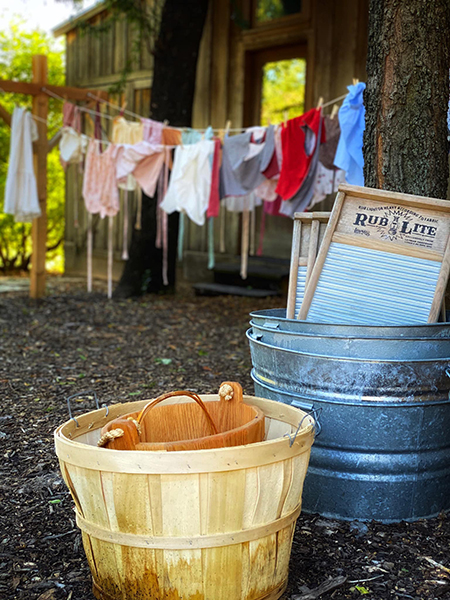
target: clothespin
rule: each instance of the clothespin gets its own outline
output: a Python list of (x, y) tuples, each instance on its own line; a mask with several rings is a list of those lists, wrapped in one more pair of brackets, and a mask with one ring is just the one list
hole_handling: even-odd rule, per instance
[(332, 108), (331, 114), (330, 117), (332, 119), (334, 119), (337, 114), (339, 110), (339, 106), (338, 104), (334, 104)]
[(163, 122), (164, 126), (165, 126), (167, 127), (169, 123), (169, 122), (166, 118)]
[(120, 117), (123, 117), (127, 105), (127, 101), (125, 100), (124, 100), (121, 107), (119, 114)]
[(284, 125), (286, 125), (288, 118), (288, 111), (286, 110), (284, 110), (283, 115), (283, 119)]
[(353, 85), (357, 85), (359, 83), (359, 79), (355, 78), (353, 78)]
[(318, 103), (317, 105), (317, 109), (323, 108), (322, 107), (324, 101), (323, 97), (319, 97)]
[(231, 127), (232, 122), (230, 121), (232, 120), (228, 120), (226, 123), (225, 130), (225, 136), (227, 136)]

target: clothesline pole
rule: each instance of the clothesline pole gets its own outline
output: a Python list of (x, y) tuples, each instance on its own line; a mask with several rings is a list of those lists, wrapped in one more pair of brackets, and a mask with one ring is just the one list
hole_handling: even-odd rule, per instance
[[(43, 55), (32, 55), (32, 82), (6, 80), (0, 79), (0, 92), (18, 94), (31, 95), (33, 99), (32, 114), (38, 129), (39, 138), (33, 146), (34, 158), (34, 165), (39, 203), (42, 216), (32, 222), (32, 250), (30, 288), (30, 297), (36, 299), (45, 295), (45, 281), (46, 277), (45, 266), (47, 239), (47, 155), (58, 142), (59, 134), (55, 135), (51, 140), (47, 139), (48, 100), (50, 95), (69, 101), (90, 101), (92, 93), (104, 100), (108, 100), (108, 93), (104, 91), (53, 85), (48, 84), (47, 56)], [(0, 105), (0, 116), (9, 126), (11, 123), (11, 116), (5, 108)]]
[[(34, 162), (38, 196), (41, 212), (41, 216), (32, 221), (32, 254), (30, 288), (30, 298), (37, 299), (45, 295), (46, 272), (45, 268), (47, 235), (47, 133), (48, 97), (44, 92), (33, 96), (32, 114), (37, 117), (36, 123), (39, 134), (34, 150)], [(43, 55), (32, 55), (32, 81), (43, 86), (47, 84), (47, 57)]]

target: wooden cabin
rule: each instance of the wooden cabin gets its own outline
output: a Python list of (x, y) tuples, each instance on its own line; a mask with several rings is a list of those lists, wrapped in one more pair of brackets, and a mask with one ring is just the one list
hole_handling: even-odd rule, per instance
[[(280, 105), (278, 118), (272, 114), (272, 124), (281, 121), (286, 112), (292, 117), (316, 105), (320, 96), (326, 101), (343, 95), (354, 77), (364, 81), (367, 43), (368, 0), (211, 0), (199, 54), (192, 126), (202, 128), (209, 126), (222, 129), (230, 119), (232, 128), (264, 124), (264, 109), (265, 85), (270, 85), (270, 68), (284, 60), (303, 65), (305, 75), (295, 102), (286, 98), (287, 106)], [(127, 73), (124, 91), (118, 100), (127, 99), (127, 109), (144, 116), (149, 116), (152, 75), (152, 57), (145, 46), (138, 54), (133, 50), (134, 38), (129, 25), (123, 20), (115, 22), (113, 27), (101, 33), (93, 33), (80, 27), (85, 21), (97, 25), (107, 18), (104, 3), (99, 4), (57, 27), (54, 32), (56, 36), (66, 35), (67, 59), (67, 85), (112, 91), (123, 80), (125, 67), (131, 60), (131, 70)], [(65, 256), (67, 274), (86, 273), (86, 218), (80, 193), (80, 181), (75, 185), (73, 172), (68, 172), (67, 184)], [(212, 280), (212, 273), (207, 270), (207, 230), (189, 222), (184, 242), (183, 273), (188, 280)], [(263, 256), (289, 261), (292, 223), (289, 218), (267, 216)], [(226, 236), (225, 254), (219, 254), (219, 222), (215, 223), (216, 263), (236, 261), (240, 251), (240, 214), (228, 213), (224, 216)], [(94, 218), (94, 274), (104, 276), (106, 272), (107, 223)], [(115, 220), (115, 239), (114, 274), (119, 277), (123, 266), (121, 259), (122, 249), (123, 212)], [(78, 198), (79, 228), (74, 228), (74, 207), (76, 194)], [(317, 206), (319, 211), (331, 208), (332, 198)], [(256, 232), (260, 219), (262, 207), (256, 210)], [(135, 199), (130, 205), (130, 220), (135, 210)]]

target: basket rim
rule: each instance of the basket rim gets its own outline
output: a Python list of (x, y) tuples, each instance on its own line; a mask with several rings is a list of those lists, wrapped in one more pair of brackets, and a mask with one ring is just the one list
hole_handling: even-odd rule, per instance
[[(267, 418), (282, 421), (296, 429), (301, 422), (299, 430), (293, 441), (287, 435), (246, 445), (219, 448), (169, 452), (165, 451), (127, 450), (106, 449), (76, 441), (76, 438), (85, 433), (102, 428), (105, 423), (123, 414), (134, 412), (129, 408), (144, 406), (148, 400), (136, 401), (129, 403), (110, 405), (108, 419), (104, 408), (88, 412), (76, 417), (81, 427), (76, 427), (73, 420), (69, 420), (60, 425), (54, 432), (56, 452), (61, 461), (95, 470), (145, 474), (156, 473), (183, 473), (213, 472), (235, 470), (268, 464), (293, 457), (309, 450), (314, 440), (315, 422), (312, 416), (299, 408), (264, 398), (245, 395), (243, 401), (261, 408)], [(201, 395), (204, 402), (217, 401), (217, 394)], [(66, 434), (79, 429), (78, 435), (72, 439)], [(185, 401), (185, 397), (171, 399), (173, 403)], [(254, 460), (259, 453), (259, 459)]]

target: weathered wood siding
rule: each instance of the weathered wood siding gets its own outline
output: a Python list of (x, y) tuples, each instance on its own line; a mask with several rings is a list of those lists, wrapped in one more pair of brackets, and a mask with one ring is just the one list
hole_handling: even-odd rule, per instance
[[(200, 51), (193, 121), (194, 127), (204, 127), (210, 124), (218, 128), (224, 128), (229, 119), (233, 128), (256, 124), (245, 121), (246, 87), (246, 58), (252, 51), (291, 44), (307, 43), (306, 109), (310, 108), (316, 104), (320, 96), (326, 101), (346, 93), (346, 86), (352, 83), (353, 77), (365, 81), (365, 64), (367, 41), (368, 0), (312, 0), (301, 17), (248, 29), (241, 29), (230, 15), (230, 1), (218, 0), (211, 6)], [(292, 219), (267, 216), (264, 243), (264, 255), (288, 259), (290, 255)], [(240, 252), (240, 215), (226, 213), (226, 257), (219, 254), (219, 219), (215, 220), (215, 238), (216, 260), (226, 259)], [(185, 237), (186, 262), (195, 261), (197, 266), (192, 272), (199, 273), (198, 264), (202, 260), (198, 252), (206, 252), (207, 246), (206, 226), (201, 228), (189, 222), (188, 233)], [(249, 22), (251, 18), (251, 10), (249, 1), (242, 0), (236, 4), (240, 18)], [(326, 211), (331, 208), (334, 198), (330, 197), (317, 208)], [(256, 234), (258, 239), (262, 207), (256, 210)]]
[[(353, 77), (365, 80), (365, 64), (367, 37), (368, 0), (304, 0), (305, 11), (301, 16), (248, 29), (242, 29), (238, 24), (251, 19), (250, 0), (238, 0), (233, 4), (228, 0), (214, 0), (210, 6), (199, 54), (193, 117), (193, 127), (204, 128), (211, 124), (216, 128), (225, 128), (226, 122), (231, 119), (232, 128), (254, 124), (245, 121), (246, 85), (246, 59), (252, 51), (290, 44), (307, 43), (306, 108), (314, 106), (321, 95), (325, 101), (344, 94)], [(114, 29), (99, 37), (92, 34), (81, 35), (74, 31), (67, 33), (67, 84), (105, 89), (118, 82), (127, 60), (131, 57), (132, 33), (124, 20), (115, 24)], [(133, 67), (133, 72), (128, 75), (125, 94), (129, 109), (145, 115), (149, 105), (151, 82), (151, 57), (144, 47)], [(72, 272), (85, 270), (85, 229), (74, 230), (71, 214), (73, 184), (69, 173), (68, 188), (66, 248), (66, 270)], [(291, 242), (292, 220), (286, 218), (267, 216), (264, 255), (289, 259)], [(206, 269), (207, 230), (188, 222), (185, 237), (185, 264), (195, 260)], [(227, 213), (225, 219), (226, 255), (219, 255), (219, 219), (215, 220), (215, 237), (216, 259), (221, 260), (240, 253), (240, 215)], [(106, 228), (106, 223), (99, 222), (96, 228), (94, 256), (101, 267), (99, 274), (106, 272)], [(116, 274), (121, 272), (122, 229), (123, 213), (116, 218), (115, 255), (117, 261)], [(318, 208), (327, 211), (333, 203), (330, 199)], [(256, 225), (258, 233), (262, 208), (257, 209)], [(136, 207), (130, 202), (130, 216)], [(104, 19), (106, 15), (100, 14), (95, 19)], [(80, 215), (84, 212), (80, 198)]]
[[(118, 20), (100, 34), (93, 31), (77, 29), (68, 32), (66, 36), (66, 80), (68, 85), (109, 91), (122, 80), (129, 60), (132, 65), (132, 71), (128, 73), (124, 89), (120, 96), (112, 94), (111, 101), (121, 104), (126, 100), (128, 110), (147, 117), (149, 112), (152, 75), (152, 57), (147, 48), (143, 45), (138, 54), (133, 47), (136, 37), (131, 26), (124, 20)], [(81, 194), (82, 180), (80, 176), (76, 179), (76, 166), (70, 165), (66, 175), (66, 217), (65, 250), (66, 272), (85, 274), (86, 270), (86, 244), (87, 216)], [(94, 276), (106, 278), (107, 244), (107, 220), (94, 215), (94, 241), (93, 264)], [(123, 267), (122, 258), (124, 213), (122, 209), (114, 221), (114, 277), (119, 278)], [(129, 192), (129, 225), (128, 234), (130, 240), (136, 212), (136, 194)], [(107, 15), (105, 11), (93, 17), (90, 22), (95, 25), (105, 21)], [(75, 198), (78, 197), (78, 212), (79, 228), (74, 226)], [(89, 116), (84, 116), (86, 132), (92, 134), (92, 122)], [(103, 105), (101, 110), (107, 115), (116, 116), (118, 111)], [(101, 123), (106, 131), (111, 132), (111, 120), (104, 118)]]

